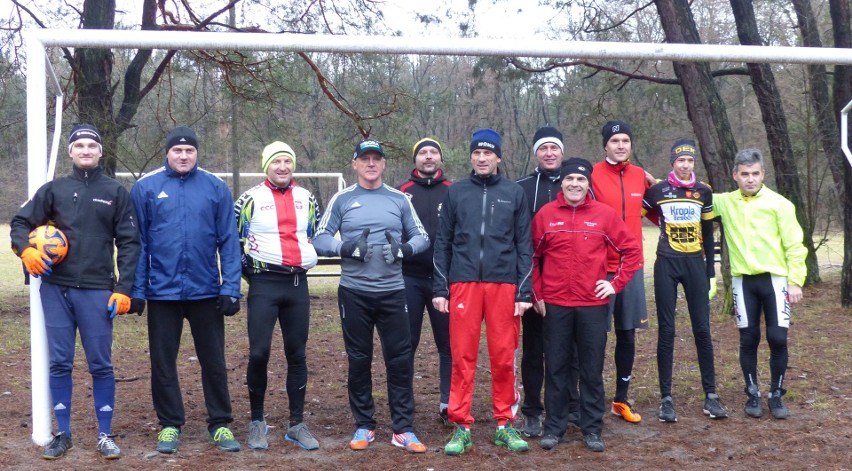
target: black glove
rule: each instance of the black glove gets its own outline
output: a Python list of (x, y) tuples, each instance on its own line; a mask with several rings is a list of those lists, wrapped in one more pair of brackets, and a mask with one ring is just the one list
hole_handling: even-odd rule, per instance
[(146, 299), (132, 298), (130, 306), (128, 313), (136, 313), (140, 316), (142, 316), (146, 306)]
[(401, 244), (391, 235), (389, 231), (385, 231), (385, 236), (388, 242), (389, 243), (382, 246), (382, 253), (387, 264), (392, 264), (404, 258), (413, 255), (413, 249), (411, 245), (407, 243)]
[(237, 313), (240, 309), (240, 305), (239, 298), (232, 297), (227, 295), (220, 295), (217, 300), (216, 307), (219, 313), (225, 316), (232, 316)]
[(372, 255), (370, 246), (367, 243), (367, 238), (370, 232), (369, 227), (363, 230), (361, 237), (355, 240), (350, 240), (343, 243), (340, 248), (340, 257), (351, 258), (363, 262), (367, 262), (371, 259)]

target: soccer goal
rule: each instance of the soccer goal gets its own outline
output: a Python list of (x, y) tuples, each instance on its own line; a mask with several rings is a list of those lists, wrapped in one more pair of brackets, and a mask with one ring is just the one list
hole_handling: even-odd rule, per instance
[[(61, 88), (47, 59), (46, 48), (62, 47), (117, 48), (138, 48), (180, 50), (241, 50), (295, 52), (403, 54), (511, 57), (662, 60), (694, 62), (733, 61), (755, 63), (839, 64), (852, 66), (852, 55), (845, 49), (824, 48), (695, 44), (630, 43), (532, 40), (521, 41), (483, 38), (349, 36), (321, 35), (158, 31), (76, 30), (29, 30), (24, 32), (27, 56), (26, 82), (27, 114), (28, 192), (30, 196), (52, 176), (61, 128)], [(30, 287), (32, 382), (32, 440), (39, 445), (45, 445), (51, 440), (51, 424), (46, 334), (39, 292), (40, 281), (34, 278)], [(46, 79), (48, 73), (55, 85), (58, 115), (55, 119), (51, 153), (47, 150)], [(842, 112), (843, 150), (852, 165), (845, 123), (851, 102)]]

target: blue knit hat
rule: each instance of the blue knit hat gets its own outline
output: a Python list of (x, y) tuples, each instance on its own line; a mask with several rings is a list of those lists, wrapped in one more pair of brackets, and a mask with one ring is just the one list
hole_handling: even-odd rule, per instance
[(489, 150), (495, 153), (498, 157), (502, 158), (501, 143), (501, 137), (499, 133), (489, 128), (483, 128), (473, 132), (470, 147), (470, 151), (472, 154), (474, 150), (481, 149)]

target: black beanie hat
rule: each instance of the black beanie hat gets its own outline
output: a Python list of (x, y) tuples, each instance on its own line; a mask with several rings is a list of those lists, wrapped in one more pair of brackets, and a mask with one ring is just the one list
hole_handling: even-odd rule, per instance
[(681, 156), (688, 155), (694, 158), (696, 157), (696, 144), (694, 140), (687, 138), (682, 138), (675, 140), (671, 148), (670, 163), (673, 165), (676, 159)]
[(69, 146), (77, 140), (86, 138), (94, 140), (99, 144), (102, 144), (102, 139), (97, 129), (93, 125), (86, 123), (80, 123), (73, 126), (68, 138), (68, 142)]
[(436, 139), (432, 138), (423, 138), (414, 144), (412, 151), (413, 160), (416, 160), (416, 156), (420, 150), (424, 147), (428, 146), (435, 147), (438, 151), (442, 162), (443, 160), (443, 153), (442, 148), (440, 144)]
[(177, 145), (190, 145), (194, 147), (198, 150), (199, 149), (198, 138), (194, 130), (185, 126), (177, 126), (168, 133), (166, 140), (166, 151)]
[(603, 139), (602, 143), (604, 148), (609, 140), (613, 135), (623, 133), (628, 135), (633, 140), (632, 132), (628, 124), (619, 120), (611, 120), (604, 125), (601, 132)]
[(548, 126), (538, 129), (534, 135), (533, 141), (534, 141), (532, 149), (534, 154), (540, 146), (546, 143), (554, 143), (564, 152), (563, 136), (559, 130)]
[(501, 137), (499, 133), (489, 128), (483, 128), (473, 132), (470, 147), (470, 153), (478, 149), (484, 149), (492, 151), (500, 158), (502, 158), (501, 143)]
[(583, 174), (588, 180), (591, 187), (592, 170), (592, 166), (590, 162), (584, 159), (575, 157), (569, 159), (563, 164), (561, 172), (564, 178), (570, 174)]

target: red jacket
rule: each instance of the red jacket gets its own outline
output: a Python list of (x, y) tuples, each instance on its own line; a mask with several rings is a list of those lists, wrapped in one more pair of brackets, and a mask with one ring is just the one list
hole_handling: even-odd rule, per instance
[(637, 269), (642, 268), (642, 251), (641, 244), (612, 209), (587, 195), (586, 200), (575, 208), (566, 203), (564, 195), (559, 193), (556, 200), (542, 207), (533, 219), (532, 232), (534, 249), (533, 262), (533, 302), (543, 300), (547, 303), (568, 307), (601, 305), (609, 302), (608, 298), (598, 299), (594, 294), (597, 281), (607, 279), (607, 248), (612, 247), (620, 256), (611, 282), (616, 293), (621, 292)]
[[(594, 165), (592, 176), (592, 189), (596, 199), (615, 210), (618, 217), (626, 223), (629, 229), (638, 240), (641, 248), (643, 239), (642, 228), (643, 199), (645, 191), (648, 186), (643, 169), (628, 162), (621, 163), (614, 165), (603, 161)], [(609, 272), (614, 272), (618, 264), (618, 254), (610, 250)]]

